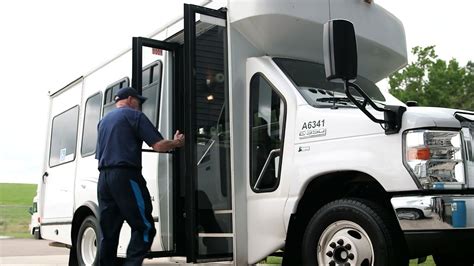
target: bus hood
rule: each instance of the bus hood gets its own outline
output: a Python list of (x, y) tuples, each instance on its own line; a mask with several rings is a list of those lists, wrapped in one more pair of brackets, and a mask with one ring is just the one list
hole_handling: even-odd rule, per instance
[(474, 112), (453, 109), (432, 107), (408, 107), (406, 112), (403, 115), (402, 125), (404, 129), (423, 128), (439, 127), (442, 128), (461, 128), (461, 122), (456, 118), (456, 114), (464, 114), (467, 116), (473, 116)]

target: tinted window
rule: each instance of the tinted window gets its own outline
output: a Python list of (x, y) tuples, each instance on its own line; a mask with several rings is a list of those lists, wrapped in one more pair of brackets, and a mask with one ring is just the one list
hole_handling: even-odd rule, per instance
[(112, 88), (112, 98), (116, 95), (119, 89), (122, 88), (121, 85), (122, 84), (116, 84), (118, 85), (114, 85)]
[(156, 82), (160, 83), (161, 75), (161, 61), (160, 64), (155, 65), (152, 70), (152, 78), (151, 83)]
[(127, 87), (129, 86), (129, 79), (130, 78), (126, 77), (114, 83), (106, 88), (104, 102), (103, 112), (103, 116), (104, 116), (109, 112), (115, 109), (115, 103), (113, 99), (116, 94), (120, 88)]
[(77, 135), (79, 106), (76, 106), (60, 114), (53, 118), (52, 125), (51, 143), (50, 150), (49, 163), (50, 167), (69, 162), (75, 160)]
[(251, 177), (250, 184), (255, 192), (272, 191), (278, 187), (279, 182), (282, 148), (283, 150), (283, 141), (285, 114), (285, 104), (282, 98), (274, 89), (270, 83), (261, 74), (255, 74), (251, 81), (250, 104), (250, 129), (251, 127), (250, 138)]
[(81, 152), (82, 156), (86, 156), (95, 153), (97, 137), (97, 125), (99, 121), (100, 117), (101, 105), (101, 93), (97, 93), (89, 98), (86, 102), (85, 108), (84, 121), (84, 125), (82, 139), (82, 145)]
[[(290, 59), (278, 58), (273, 58), (274, 62), (278, 65), (287, 76), (296, 85), (298, 90), (308, 103), (309, 104), (316, 107), (325, 107), (333, 105), (334, 98), (340, 99), (335, 103), (340, 106), (355, 106), (345, 96), (343, 83), (338, 83), (330, 82), (326, 80), (324, 65), (311, 62)], [(373, 82), (366, 79), (364, 77), (358, 76), (355, 83), (361, 87), (372, 99), (380, 101), (385, 101), (384, 97), (377, 86)], [(352, 94), (358, 95), (356, 92), (351, 90)]]
[(142, 94), (143, 96), (148, 98), (142, 106), (142, 111), (150, 120), (157, 127), (157, 121), (159, 106), (160, 99), (161, 77), (161, 61), (157, 61), (143, 69), (142, 74), (143, 79)]
[(106, 90), (104, 101), (104, 103), (108, 103), (112, 101), (112, 90), (110, 89), (108, 90)]
[(144, 87), (150, 84), (151, 70), (151, 68), (149, 68), (142, 71), (142, 86)]

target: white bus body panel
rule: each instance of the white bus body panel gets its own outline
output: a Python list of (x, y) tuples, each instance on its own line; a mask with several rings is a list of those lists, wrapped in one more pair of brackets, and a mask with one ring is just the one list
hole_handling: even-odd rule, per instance
[(231, 121), (230, 128), (233, 133), (231, 140), (231, 156), (232, 160), (231, 165), (231, 180), (233, 187), (233, 192), (232, 196), (234, 215), (233, 213), (234, 251), (234, 260), (240, 264), (244, 265), (248, 265), (248, 250), (247, 191), (249, 184), (249, 159), (248, 154), (249, 150), (248, 139), (248, 134), (242, 132), (248, 129), (249, 125), (248, 104), (244, 104), (247, 100), (248, 96), (246, 75), (246, 62), (249, 57), (261, 56), (261, 51), (257, 50), (249, 41), (234, 28), (229, 28), (229, 36), (228, 49), (231, 65), (229, 65), (229, 92), (231, 96), (229, 99), (230, 113), (229, 111)]
[[(279, 187), (276, 191), (263, 193), (256, 193), (248, 187), (247, 191), (248, 205), (248, 254), (250, 263), (260, 260), (273, 251), (283, 247), (290, 215), (296, 211), (297, 201), (303, 195), (307, 185), (315, 178), (324, 174), (342, 171), (357, 171), (371, 176), (377, 180), (386, 191), (393, 191), (416, 190), (417, 186), (405, 168), (400, 157), (402, 153), (402, 147), (400, 143), (400, 134), (386, 135), (383, 129), (378, 124), (374, 123), (357, 108), (315, 108), (307, 104), (294, 86), (277, 67), (269, 57), (251, 58), (247, 60), (247, 89), (251, 78), (257, 72), (263, 73), (266, 77), (285, 98), (287, 103), (287, 115), (281, 179)], [(302, 124), (317, 120), (324, 120), (324, 134), (308, 138)], [(377, 117), (381, 115), (374, 112)]]
[[(283, 153), (280, 158), (283, 158), (279, 187), (275, 191), (262, 193), (256, 193), (247, 185), (248, 253), (249, 262), (253, 264), (279, 248), (283, 247), (286, 236), (286, 230), (282, 215), (288, 195), (288, 188), (293, 178), (291, 173), (295, 171), (291, 160), (285, 158), (292, 158), (294, 144), (292, 140), (293, 138), (293, 131), (297, 107), (297, 99), (296, 95), (284, 78), (283, 73), (277, 69), (269, 57), (261, 58), (249, 58), (246, 65), (247, 69), (246, 80), (247, 95), (250, 95), (250, 81), (254, 74), (258, 73), (262, 73), (280, 94), (285, 98), (286, 104), (286, 120)], [(248, 99), (246, 109), (250, 110)], [(246, 132), (250, 132), (248, 126)]]
[[(49, 156), (46, 156), (45, 167), (48, 176), (44, 177), (44, 181), (41, 191), (42, 195), (40, 199), (42, 202), (40, 205), (41, 214), (42, 234), (44, 238), (68, 244), (71, 244), (70, 234), (74, 203), (74, 183), (76, 172), (76, 163), (80, 155), (80, 149), (76, 145), (76, 150), (74, 154), (67, 153), (70, 151), (65, 151), (64, 161), (72, 159), (72, 161), (50, 167), (50, 163)], [(47, 154), (50, 154), (52, 129), (51, 131), (52, 122), (55, 117), (75, 106), (80, 104), (83, 81), (80, 79), (65, 89), (53, 95), (51, 99), (51, 105), (50, 118), (47, 137), (48, 136)], [(81, 113), (81, 108), (79, 108), (79, 118)]]

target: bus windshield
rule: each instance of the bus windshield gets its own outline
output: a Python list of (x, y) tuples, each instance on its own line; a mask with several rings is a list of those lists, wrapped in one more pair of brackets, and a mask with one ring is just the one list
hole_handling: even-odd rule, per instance
[[(334, 83), (326, 80), (324, 65), (312, 62), (282, 58), (273, 58), (274, 61), (287, 76), (295, 85), (302, 96), (309, 104), (315, 107), (345, 106), (350, 107), (356, 107), (346, 96), (344, 92), (344, 87), (342, 83)], [(380, 102), (384, 102), (385, 98), (377, 86), (371, 81), (359, 75), (355, 83), (360, 86), (371, 99)], [(358, 100), (359, 97), (362, 100), (354, 90), (350, 90)]]

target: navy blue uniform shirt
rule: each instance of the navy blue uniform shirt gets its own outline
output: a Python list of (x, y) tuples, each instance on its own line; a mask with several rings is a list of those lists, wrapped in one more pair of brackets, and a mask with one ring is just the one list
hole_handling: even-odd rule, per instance
[(143, 141), (150, 146), (163, 139), (162, 135), (157, 130), (146, 116), (141, 112), (128, 107), (122, 107), (114, 110), (107, 114), (98, 124), (98, 136), (96, 157), (99, 161), (98, 168), (101, 169), (111, 167), (128, 167), (141, 169), (141, 150)]

